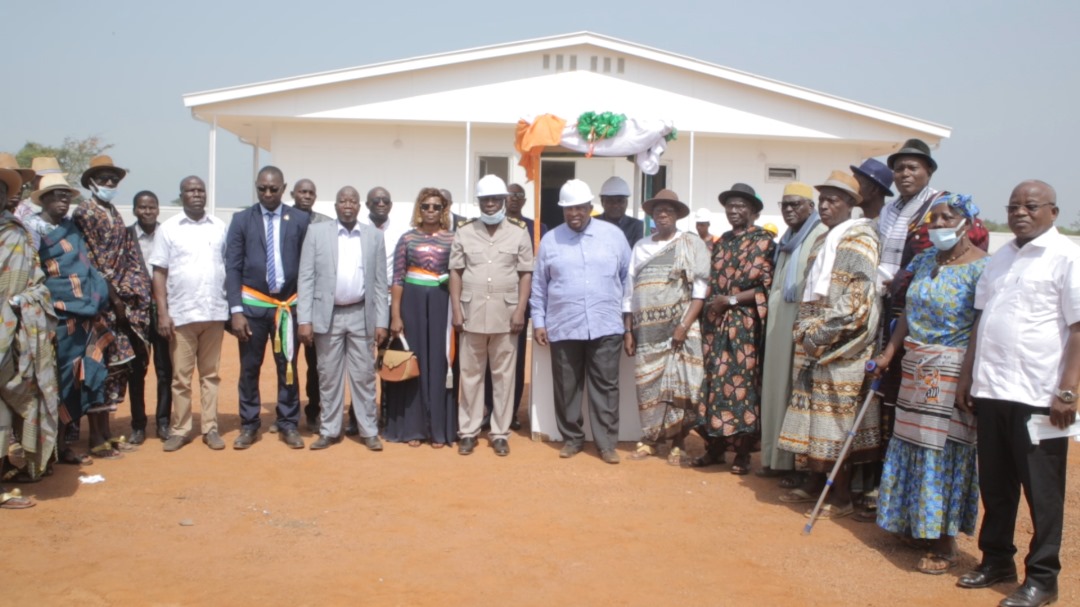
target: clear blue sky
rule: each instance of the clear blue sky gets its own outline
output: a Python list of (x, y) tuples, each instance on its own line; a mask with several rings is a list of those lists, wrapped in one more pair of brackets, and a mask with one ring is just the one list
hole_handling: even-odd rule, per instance
[[(180, 98), (184, 93), (523, 39), (587, 30), (690, 56), (951, 126), (954, 133), (935, 154), (941, 167), (932, 182), (937, 188), (973, 194), (989, 219), (1002, 220), (1010, 189), (1023, 178), (1040, 178), (1057, 187), (1062, 224), (1072, 223), (1080, 212), (1080, 187), (1068, 177), (1077, 173), (1068, 138), (1080, 135), (1080, 70), (1076, 69), (1080, 53), (1080, 1), (1054, 0), (1032, 3), (996, 1), (818, 2), (684, 2), (408, 2), (195, 0), (175, 4), (132, 0), (5, 2), (0, 9), (9, 56), (7, 93), (1, 101), (0, 151), (16, 151), (28, 140), (57, 145), (67, 136), (99, 135), (116, 146), (111, 152), (118, 164), (132, 168), (122, 192), (152, 189), (165, 201), (175, 198), (181, 176), (207, 173), (207, 125), (192, 119)], [(252, 151), (227, 132), (219, 136), (219, 204), (248, 197)], [(355, 185), (365, 186), (361, 167)]]

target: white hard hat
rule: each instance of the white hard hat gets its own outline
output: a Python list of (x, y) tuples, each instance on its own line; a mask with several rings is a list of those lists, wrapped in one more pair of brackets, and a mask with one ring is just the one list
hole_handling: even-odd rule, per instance
[(505, 182), (498, 176), (489, 174), (481, 178), (477, 185), (476, 198), (496, 196), (509, 196)]
[(695, 216), (695, 223), (711, 223), (711, 217), (712, 213), (706, 208), (701, 208), (696, 211)]
[(631, 194), (630, 188), (626, 181), (619, 177), (614, 176), (603, 182), (600, 192), (600, 196), (625, 196), (629, 197)]
[(581, 180), (575, 179), (566, 182), (560, 190), (558, 205), (562, 207), (575, 206), (590, 203), (593, 199), (593, 195), (587, 183)]

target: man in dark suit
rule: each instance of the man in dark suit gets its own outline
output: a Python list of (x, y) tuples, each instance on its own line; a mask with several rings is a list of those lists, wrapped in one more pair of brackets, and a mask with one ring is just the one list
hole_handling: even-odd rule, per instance
[[(168, 439), (172, 405), (172, 367), (168, 340), (158, 334), (155, 308), (152, 303), (148, 346), (151, 351), (157, 384), (156, 393), (155, 427), (158, 438), (164, 441)], [(152, 276), (152, 267), (146, 262), (153, 249), (158, 226), (159, 202), (154, 192), (144, 190), (137, 193), (133, 198), (134, 211), (137, 221), (127, 228), (132, 241), (138, 245), (134, 250), (147, 270)], [(145, 402), (145, 381), (150, 362), (149, 357), (136, 357), (128, 382), (132, 431), (129, 442), (138, 445), (144, 443), (147, 420)]]
[(231, 316), (231, 331), (239, 340), (241, 371), (238, 386), (242, 431), (234, 442), (234, 449), (247, 449), (258, 439), (261, 405), (259, 386), (260, 371), (268, 341), (272, 341), (278, 379), (277, 416), (276, 425), (282, 440), (291, 448), (300, 449), (305, 446), (297, 429), (300, 408), (296, 374), (297, 348), (295, 310), (297, 280), (301, 247), (309, 224), (309, 215), (281, 203), (286, 186), (281, 169), (268, 165), (259, 171), (256, 182), (258, 203), (233, 216), (227, 236), (226, 253), (226, 294)]

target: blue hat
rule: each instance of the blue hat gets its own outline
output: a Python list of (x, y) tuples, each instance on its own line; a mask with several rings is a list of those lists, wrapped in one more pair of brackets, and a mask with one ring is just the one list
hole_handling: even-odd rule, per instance
[(853, 172), (869, 179), (884, 189), (888, 196), (895, 196), (891, 189), (893, 182), (893, 171), (883, 163), (873, 158), (869, 158), (858, 167), (851, 165), (850, 167)]

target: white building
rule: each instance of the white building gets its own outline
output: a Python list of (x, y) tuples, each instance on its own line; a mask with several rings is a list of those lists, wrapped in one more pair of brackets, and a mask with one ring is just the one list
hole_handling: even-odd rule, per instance
[(716, 196), (738, 180), (755, 186), (767, 208), (759, 222), (773, 221), (782, 227), (775, 204), (785, 183), (794, 179), (814, 184), (834, 169), (845, 169), (867, 157), (888, 154), (908, 138), (919, 137), (935, 147), (951, 133), (948, 127), (672, 53), (586, 32), (465, 50), (184, 95), (184, 102), (195, 118), (210, 124), (209, 204), (214, 205), (216, 139), (223, 129), (253, 146), (253, 171), (260, 163), (260, 150), (270, 152), (290, 182), (301, 176), (314, 179), (320, 193), (319, 209), (328, 213), (336, 190), (350, 184), (362, 191), (379, 184), (395, 196), (395, 215), (409, 215), (415, 194), (425, 185), (451, 189), (456, 203), (471, 201), (476, 180), (484, 173), (497, 173), (513, 183), (526, 181), (513, 145), (517, 121), (550, 112), (572, 123), (585, 111), (622, 113), (630, 117), (671, 120), (678, 130), (678, 139), (670, 143), (656, 177), (643, 176), (624, 158), (590, 158), (556, 148), (544, 154), (541, 180), (545, 222), (561, 221), (558, 210), (547, 206), (568, 177), (584, 178), (596, 191), (607, 176), (620, 175), (635, 185), (635, 206), (662, 186), (674, 189), (694, 210), (703, 206), (715, 212), (714, 233), (727, 229)]

